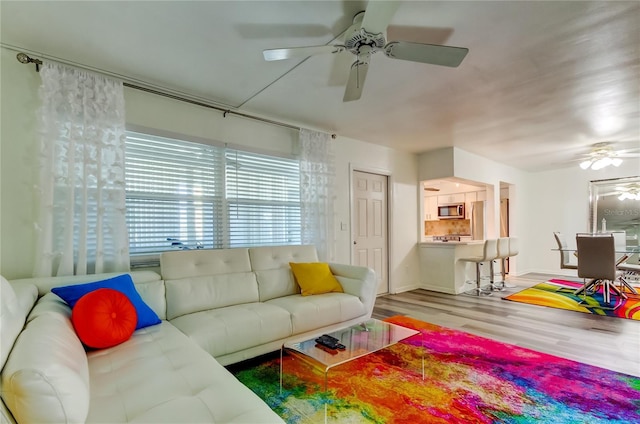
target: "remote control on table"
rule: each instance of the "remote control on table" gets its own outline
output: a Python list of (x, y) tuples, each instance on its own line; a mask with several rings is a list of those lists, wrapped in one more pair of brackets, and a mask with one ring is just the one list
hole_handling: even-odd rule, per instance
[(333, 337), (325, 334), (316, 339), (315, 341), (320, 344), (325, 346), (330, 347), (339, 341)]
[(315, 346), (320, 349), (330, 354), (335, 355), (338, 353), (336, 349), (332, 349), (319, 343), (318, 342)]
[(318, 344), (326, 347), (331, 349), (335, 349), (344, 350), (345, 346), (344, 345), (340, 343), (339, 339), (336, 338), (326, 334), (321, 336), (315, 340)]

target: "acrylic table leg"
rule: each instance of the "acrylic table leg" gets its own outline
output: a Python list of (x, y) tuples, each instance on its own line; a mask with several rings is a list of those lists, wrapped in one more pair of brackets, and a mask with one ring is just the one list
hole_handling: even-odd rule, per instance
[(327, 424), (328, 416), (328, 370), (325, 370), (324, 377), (324, 394), (325, 398), (324, 403), (324, 420), (325, 424)]
[(284, 347), (281, 347), (280, 356), (280, 374), (279, 379), (280, 391), (280, 395), (282, 395), (283, 387), (283, 353)]
[(422, 376), (423, 382), (425, 379), (425, 351), (426, 349), (424, 341), (425, 334), (421, 331), (421, 348), (422, 372)]

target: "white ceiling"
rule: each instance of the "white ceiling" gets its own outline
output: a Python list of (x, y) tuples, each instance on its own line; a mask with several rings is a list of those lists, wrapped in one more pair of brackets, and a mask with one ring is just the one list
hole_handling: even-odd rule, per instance
[(390, 59), (379, 53), (372, 58), (362, 99), (344, 104), (342, 98), (350, 64), (356, 58), (349, 53), (265, 63), (262, 49), (328, 44), (349, 26), (354, 15), (368, 6), (366, 1), (288, 1), (58, 2), (16, 2), (0, 1), (1, 45), (30, 53), (33, 57), (56, 58), (209, 101), (233, 109), (416, 153), (451, 145), (526, 170), (542, 170), (570, 166), (596, 142), (613, 141), (616, 149), (640, 148), (640, 2), (520, 1), (403, 1), (389, 26), (387, 39), (467, 47), (470, 51), (458, 69)]

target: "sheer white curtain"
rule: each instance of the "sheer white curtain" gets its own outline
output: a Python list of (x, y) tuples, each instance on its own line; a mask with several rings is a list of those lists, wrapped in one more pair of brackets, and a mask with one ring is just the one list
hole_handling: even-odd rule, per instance
[(316, 246), (320, 260), (327, 261), (335, 260), (334, 206), (335, 196), (335, 170), (333, 148), (329, 134), (317, 132), (301, 128), (299, 135), (301, 194), (301, 220), (302, 244), (312, 244)]
[(38, 113), (40, 142), (39, 161), (39, 183), (36, 194), (39, 200), (39, 215), (36, 227), (38, 235), (35, 276), (49, 276), (124, 271), (129, 270), (129, 256), (125, 212), (124, 162), (125, 124), (124, 95), (122, 82), (57, 63), (48, 62), (43, 65), (41, 71), (42, 84), (40, 88), (41, 106)]

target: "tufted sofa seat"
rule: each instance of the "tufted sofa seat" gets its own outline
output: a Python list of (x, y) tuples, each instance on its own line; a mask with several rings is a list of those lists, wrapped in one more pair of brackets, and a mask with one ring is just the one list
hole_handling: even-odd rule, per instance
[(329, 265), (345, 291), (303, 297), (289, 267), (289, 262), (316, 262), (317, 256), (314, 246), (282, 246), (247, 249), (200, 250), (167, 252), (161, 256), (161, 275), (150, 271), (130, 272), (136, 288), (144, 301), (162, 320), (161, 324), (137, 330), (128, 341), (108, 349), (86, 351), (77, 337), (70, 320), (71, 311), (67, 304), (49, 290), (54, 287), (109, 278), (118, 274), (20, 279), (8, 282), (3, 277), (0, 296), (1, 328), (0, 360), (1, 366), (2, 422), (74, 423), (79, 422), (143, 422), (274, 423), (282, 421), (268, 406), (227, 371), (225, 365), (277, 350), (285, 340), (323, 333), (367, 319), (371, 316), (376, 293), (375, 277), (371, 269), (340, 264)]
[(289, 262), (318, 262), (315, 246), (278, 246), (239, 249), (172, 251), (161, 254), (161, 271), (166, 287), (167, 319), (225, 366), (279, 349), (283, 342), (293, 337), (304, 338), (362, 322), (371, 316), (376, 294), (376, 284), (373, 271), (367, 268), (340, 264), (330, 264), (332, 272), (343, 288), (344, 293), (329, 293), (303, 297), (289, 267)]

